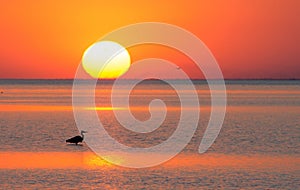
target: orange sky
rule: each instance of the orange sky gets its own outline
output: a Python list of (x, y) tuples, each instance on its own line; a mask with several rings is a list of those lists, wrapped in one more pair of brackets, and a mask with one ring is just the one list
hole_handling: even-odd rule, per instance
[[(221, 0), (201, 1), (142, 1), (138, 0), (128, 1), (80, 1), (76, 0), (60, 1), (41, 1), (29, 0), (23, 1), (9, 0), (11, 1), (0, 1), (0, 78), (73, 78), (82, 55), (86, 48), (106, 33), (126, 25), (141, 22), (147, 22), (151, 21), (171, 23), (187, 29), (196, 35), (210, 48), (217, 60), (226, 78), (300, 78), (300, 57), (299, 53), (300, 45), (300, 1), (296, 0), (283, 1), (279, 0), (254, 0), (240, 1), (236, 0), (228, 1)], [(194, 70), (188, 59), (173, 51), (165, 50), (155, 47), (142, 47), (139, 51), (137, 46), (131, 52), (133, 61), (143, 58), (152, 57), (157, 55), (171, 60), (182, 67), (193, 78), (198, 78), (200, 72)]]

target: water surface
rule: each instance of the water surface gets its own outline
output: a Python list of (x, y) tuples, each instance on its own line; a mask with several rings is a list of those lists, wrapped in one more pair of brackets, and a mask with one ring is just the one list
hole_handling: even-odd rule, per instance
[[(116, 166), (106, 162), (97, 156), (84, 144), (82, 146), (66, 145), (64, 140), (78, 134), (72, 110), (72, 81), (64, 80), (0, 80), (0, 91), (4, 92), (0, 97), (0, 189), (32, 188), (69, 189), (91, 189), (95, 188), (118, 189), (137, 189), (141, 188), (154, 189), (214, 189), (218, 188), (233, 189), (297, 189), (300, 185), (299, 178), (300, 166), (300, 123), (299, 119), (300, 107), (300, 81), (227, 81), (228, 105), (223, 127), (217, 139), (207, 152), (203, 154), (196, 153), (210, 116), (210, 95), (207, 85), (202, 81), (195, 81), (195, 85), (201, 106), (201, 112), (198, 128), (191, 141), (179, 155), (162, 165), (144, 169), (130, 169)], [(150, 116), (147, 107), (150, 100), (157, 98), (164, 100), (168, 107), (168, 114), (160, 128), (149, 134), (136, 134), (124, 129), (118, 122), (111, 109), (98, 109), (99, 118), (112, 137), (129, 146), (148, 147), (163, 142), (175, 131), (180, 115), (180, 103), (177, 95), (171, 87), (163, 83), (150, 81), (141, 84), (135, 88), (131, 95), (131, 110), (134, 116), (140, 120), (146, 120)], [(111, 82), (97, 84), (96, 99), (97, 108), (105, 108), (110, 106), (110, 96)]]

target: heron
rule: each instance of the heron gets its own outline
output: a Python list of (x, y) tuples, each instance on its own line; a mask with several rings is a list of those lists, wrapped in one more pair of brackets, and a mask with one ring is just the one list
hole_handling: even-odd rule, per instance
[(66, 140), (66, 143), (75, 143), (77, 146), (79, 142), (81, 143), (84, 139), (84, 133), (87, 133), (87, 131), (85, 131), (81, 130), (81, 136), (79, 136), (79, 135)]

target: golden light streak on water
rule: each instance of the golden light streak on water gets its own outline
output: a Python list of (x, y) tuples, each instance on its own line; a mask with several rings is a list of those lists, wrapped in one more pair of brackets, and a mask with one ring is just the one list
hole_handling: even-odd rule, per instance
[[(174, 158), (158, 167), (164, 167), (168, 168), (179, 167), (190, 167), (195, 169), (208, 168), (216, 168), (249, 169), (253, 168), (262, 170), (267, 169), (296, 171), (300, 169), (300, 158), (296, 156), (282, 155), (275, 156), (265, 155), (236, 155), (214, 154), (204, 154), (200, 155), (190, 154), (184, 155), (180, 154)], [(0, 152), (0, 169), (62, 169), (73, 168), (96, 169), (109, 169), (117, 167), (108, 162), (91, 152)], [(120, 153), (120, 157), (114, 157), (106, 156), (106, 159), (122, 162), (122, 157)], [(150, 156), (160, 156), (158, 155), (149, 155)]]

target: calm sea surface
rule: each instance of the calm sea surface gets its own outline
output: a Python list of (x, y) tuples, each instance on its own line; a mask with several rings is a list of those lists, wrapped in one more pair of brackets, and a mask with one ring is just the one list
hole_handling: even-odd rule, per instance
[[(197, 91), (201, 107), (201, 113), (198, 128), (190, 142), (180, 154), (168, 162), (158, 166), (144, 169), (129, 169), (110, 164), (95, 155), (85, 143), (81, 146), (67, 145), (64, 140), (78, 134), (72, 110), (72, 81), (66, 80), (0, 80), (0, 114), (0, 189), (141, 189), (300, 189), (300, 80), (282, 81), (265, 81), (261, 80), (241, 81), (226, 81), (227, 95), (227, 111), (222, 129), (217, 139), (205, 154), (198, 154), (198, 147), (209, 120), (210, 112), (210, 94), (207, 84), (202, 81), (194, 81), (194, 85)], [(105, 109), (110, 107), (111, 82), (100, 82), (95, 91), (98, 116), (108, 133), (120, 142), (129, 146), (138, 147), (149, 147), (165, 141), (175, 130), (180, 117), (180, 101), (175, 91), (167, 84), (155, 81), (147, 81), (136, 86), (130, 95), (130, 103), (132, 114), (138, 119), (142, 121), (149, 119), (148, 105), (150, 101), (157, 98), (163, 100), (169, 109), (165, 120), (157, 130), (147, 134), (132, 133), (121, 126), (110, 109)], [(119, 99), (124, 95), (120, 92)]]

